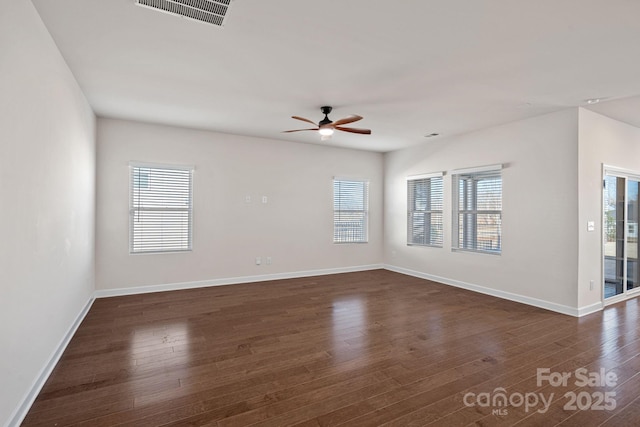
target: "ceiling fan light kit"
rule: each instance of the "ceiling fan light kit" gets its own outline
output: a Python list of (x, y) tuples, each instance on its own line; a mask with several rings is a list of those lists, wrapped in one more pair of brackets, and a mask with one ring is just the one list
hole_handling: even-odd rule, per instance
[[(330, 139), (336, 129), (337, 130), (351, 133), (371, 135), (371, 130), (345, 127), (343, 125), (355, 122), (361, 120), (363, 117), (356, 115), (352, 115), (334, 122), (328, 117), (332, 110), (332, 106), (321, 106), (321, 112), (326, 116), (318, 123), (316, 128), (289, 130), (282, 133), (288, 133), (302, 131), (317, 131), (321, 136), (321, 140), (324, 141)], [(297, 116), (292, 116), (293, 119), (300, 120), (311, 124), (316, 125), (312, 120)]]

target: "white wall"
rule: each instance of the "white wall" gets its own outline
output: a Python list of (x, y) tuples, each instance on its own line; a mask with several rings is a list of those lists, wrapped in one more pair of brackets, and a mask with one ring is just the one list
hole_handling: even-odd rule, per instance
[(76, 318), (89, 301), (94, 289), (95, 145), (95, 118), (77, 84), (29, 0), (3, 1), (0, 10), (0, 149), (0, 299), (0, 334), (3, 344), (0, 368), (2, 383), (0, 390), (0, 425), (8, 424), (15, 415), (20, 416), (21, 405), (28, 402), (30, 392)]
[[(486, 288), (489, 292), (506, 296), (513, 294), (519, 299), (568, 313), (577, 308), (578, 228), (576, 222), (578, 215), (578, 152), (577, 109), (537, 117), (463, 135), (424, 142), (422, 146), (385, 154), (385, 262), (392, 266), (444, 279), (449, 282)], [(503, 163), (503, 234), (501, 256), (451, 251), (451, 176), (447, 174), (444, 181), (444, 248), (406, 246), (407, 201), (406, 176), (411, 175)]]
[[(383, 155), (376, 153), (231, 135), (110, 119), (98, 119), (96, 286), (100, 290), (185, 283), (378, 264), (382, 262), (382, 233)], [(128, 165), (130, 161), (195, 165), (194, 184), (194, 231), (193, 252), (146, 255), (130, 255), (128, 251)], [(334, 176), (370, 178), (370, 240), (368, 244), (337, 245), (332, 243), (332, 180)], [(273, 258), (273, 264), (256, 266), (254, 261), (257, 256)], [(267, 205), (259, 202), (263, 195), (268, 197)], [(253, 202), (246, 204), (245, 196), (251, 196)]]
[[(618, 167), (640, 173), (640, 129), (582, 108), (579, 112), (579, 236), (580, 257), (579, 262), (579, 305), (583, 307), (601, 302), (602, 298), (602, 197), (602, 165)], [(595, 221), (597, 229), (593, 232), (587, 232), (587, 221)], [(594, 290), (590, 290), (589, 281), (594, 280)]]

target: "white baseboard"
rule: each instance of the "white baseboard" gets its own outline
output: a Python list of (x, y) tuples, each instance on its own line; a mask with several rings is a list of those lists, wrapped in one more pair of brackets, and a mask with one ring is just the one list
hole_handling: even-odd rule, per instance
[(138, 286), (129, 288), (123, 288), (103, 290), (98, 290), (94, 293), (95, 298), (102, 298), (158, 292), (181, 290), (217, 286), (221, 286), (238, 284), (297, 278), (355, 272), (366, 271), (385, 268), (382, 264), (368, 265), (327, 269), (303, 271), (284, 273), (277, 273), (264, 275), (246, 276), (217, 279), (167, 284)]
[(582, 317), (600, 311), (604, 309), (604, 305), (602, 302), (599, 302), (586, 306), (578, 308), (578, 313), (577, 317)]
[(65, 350), (78, 328), (89, 311), (95, 299), (92, 295), (75, 319), (52, 354), (47, 363), (41, 370), (39, 374), (29, 390), (23, 398), (21, 403), (9, 419), (7, 426), (19, 426), (22, 422), (57, 364)]
[(576, 308), (547, 301), (521, 295), (455, 280), (437, 276), (396, 266), (386, 265), (383, 267), (388, 270), (411, 276), (425, 279), (480, 293), (489, 295), (508, 300), (533, 306), (560, 313), (576, 317), (584, 316), (595, 312), (602, 309), (602, 304), (600, 303), (580, 308)]
[(102, 298), (160, 292), (248, 283), (316, 276), (383, 269), (433, 281), (525, 304), (576, 317), (581, 317), (594, 313), (603, 309), (603, 304), (599, 302), (580, 308), (576, 308), (547, 301), (486, 287), (433, 275), (396, 266), (379, 264), (316, 270), (249, 276), (244, 276), (198, 281), (141, 286), (103, 290), (97, 290), (94, 294), (94, 298)]

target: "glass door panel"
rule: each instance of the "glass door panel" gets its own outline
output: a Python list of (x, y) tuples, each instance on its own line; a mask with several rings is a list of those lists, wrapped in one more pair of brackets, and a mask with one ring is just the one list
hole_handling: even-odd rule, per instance
[(604, 274), (605, 298), (609, 298), (624, 293), (625, 271), (625, 235), (624, 231), (625, 219), (625, 178), (621, 177), (606, 175), (604, 189)]
[(638, 220), (639, 216), (638, 205), (638, 192), (640, 183), (636, 180), (629, 178), (627, 180), (627, 217), (626, 254), (627, 261), (626, 284), (626, 290), (629, 291), (639, 287), (640, 286), (639, 279), (638, 252), (639, 252), (638, 229)]

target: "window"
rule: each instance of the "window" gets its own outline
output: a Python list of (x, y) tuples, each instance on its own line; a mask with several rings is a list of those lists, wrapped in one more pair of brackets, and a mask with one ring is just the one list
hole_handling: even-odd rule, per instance
[(333, 183), (334, 189), (334, 243), (366, 243), (368, 240), (368, 189), (369, 185), (368, 181), (352, 180), (341, 179), (335, 178)]
[(499, 254), (501, 253), (502, 187), (501, 166), (492, 166), (473, 170), (453, 171), (453, 201), (454, 205), (453, 214), (453, 248), (457, 249)]
[(407, 181), (408, 199), (407, 226), (407, 245), (419, 245), (443, 247), (443, 178), (441, 173), (439, 174), (418, 176), (414, 177), (409, 177)]
[(192, 185), (193, 167), (177, 167), (153, 166), (138, 164), (130, 164), (130, 253), (142, 253), (188, 251), (192, 249)]

